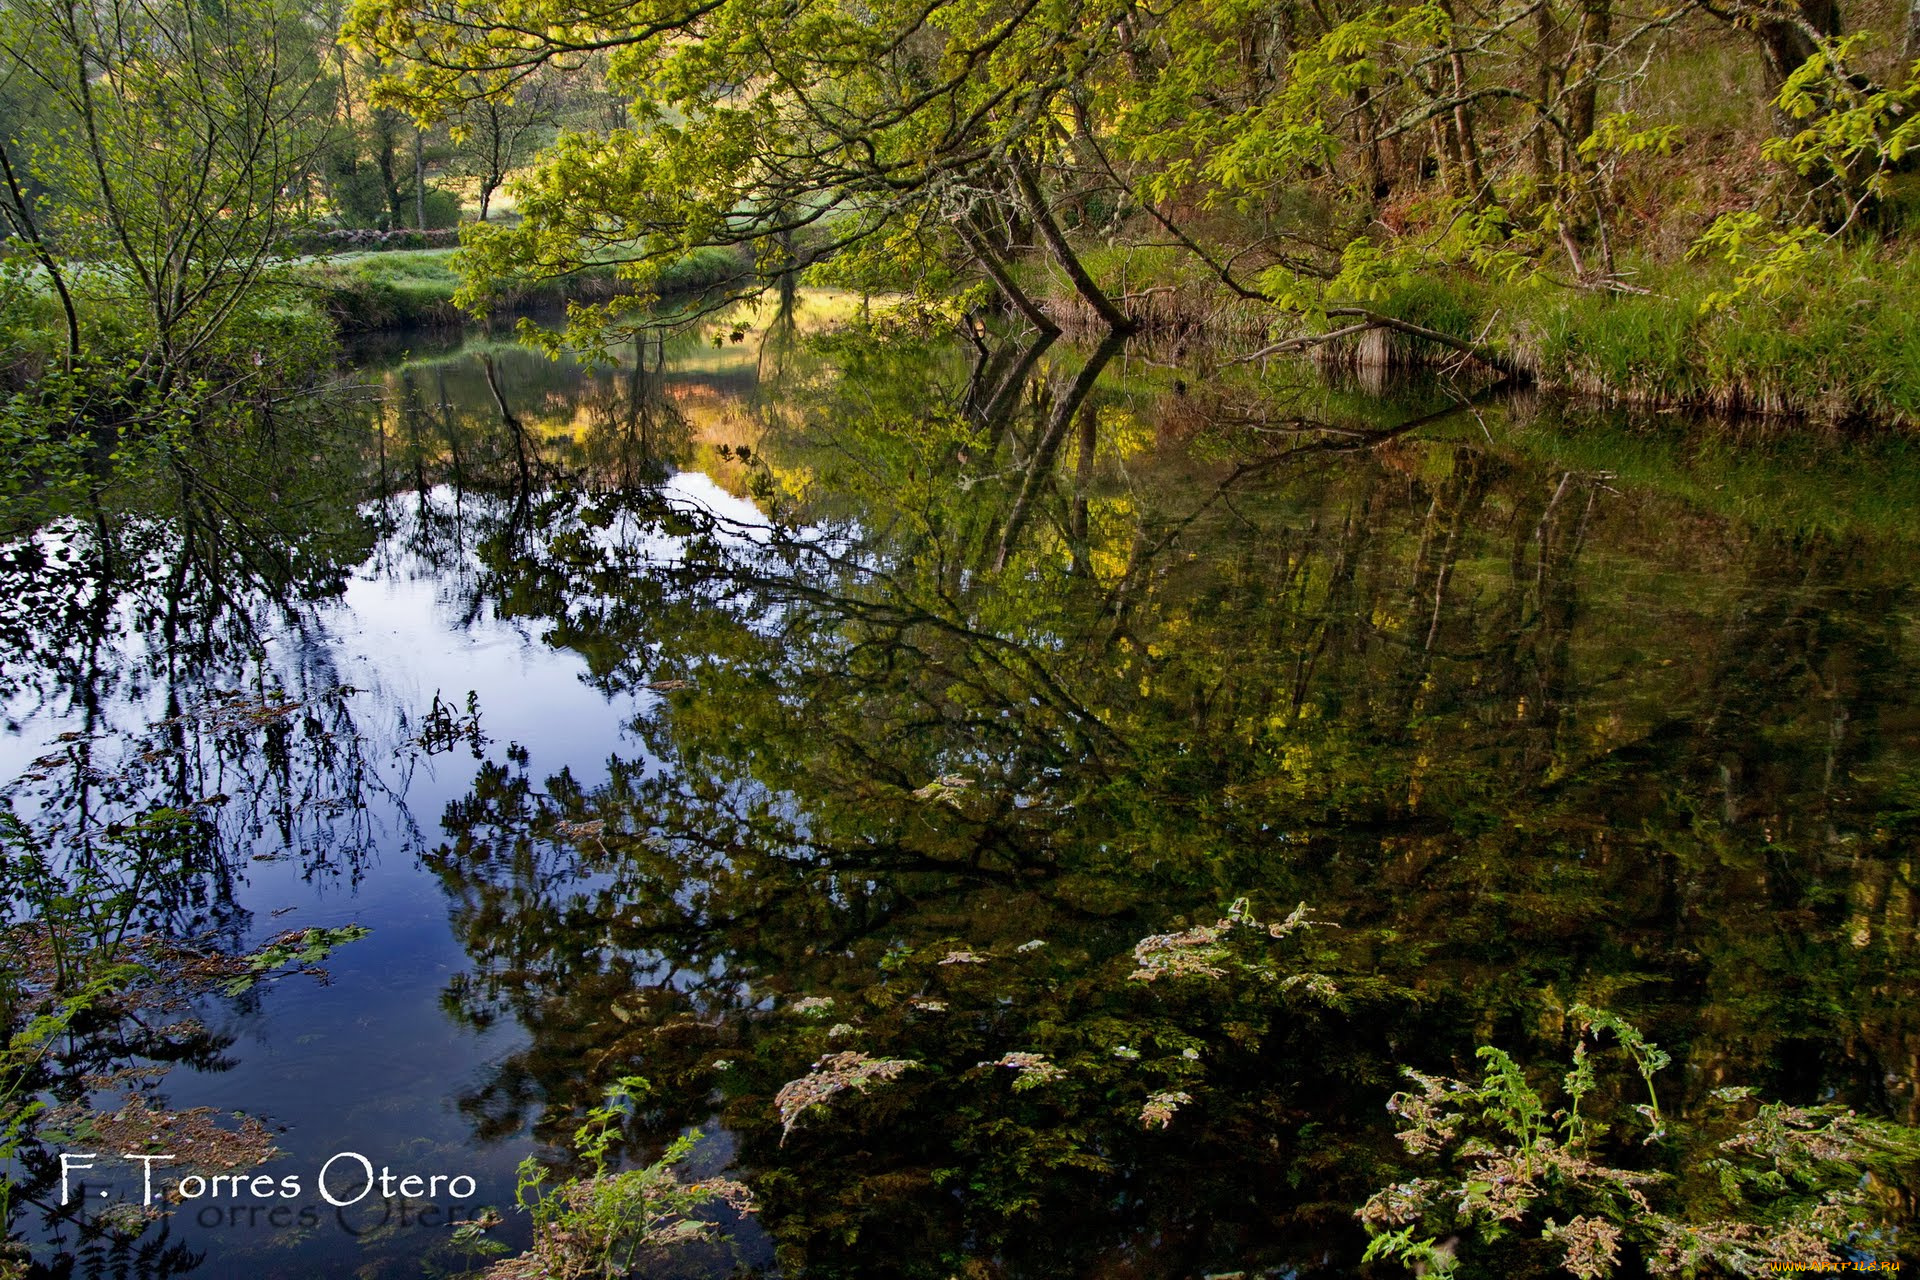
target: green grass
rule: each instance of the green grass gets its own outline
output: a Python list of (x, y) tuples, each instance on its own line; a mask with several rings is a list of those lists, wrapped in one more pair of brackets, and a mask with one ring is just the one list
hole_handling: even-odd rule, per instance
[[(461, 281), (453, 263), (455, 249), (363, 253), (316, 259), (302, 265), (300, 271), (317, 288), (319, 304), (341, 332), (367, 332), (385, 329), (455, 327), (468, 318), (453, 302)], [(508, 307), (554, 306), (569, 300), (603, 301), (630, 290), (609, 267), (593, 267), (562, 279), (507, 290), (502, 301)], [(663, 270), (653, 289), (663, 296), (712, 288), (740, 274), (744, 265), (739, 257), (722, 249), (703, 249), (692, 252)]]
[[(1920, 427), (1920, 255), (1890, 253), (1877, 246), (1824, 250), (1791, 289), (1779, 298), (1748, 297), (1729, 307), (1708, 308), (1705, 301), (1731, 283), (1728, 269), (1712, 263), (1640, 264), (1629, 278), (1646, 293), (1581, 289), (1543, 279), (1507, 284), (1492, 283), (1460, 270), (1419, 275), (1374, 305), (1380, 312), (1507, 353), (1546, 388), (1637, 406), (1770, 414), (1829, 422)], [(1452, 356), (1417, 340), (1394, 337), (1389, 342), (1390, 359), (1410, 365)], [(1327, 351), (1336, 361), (1354, 351), (1349, 345)]]
[[(452, 301), (461, 282), (454, 266), (454, 249), (369, 252), (303, 259), (292, 267), (297, 296), (274, 290), (258, 311), (263, 322), (283, 312), (280, 323), (329, 323), (340, 334), (460, 327), (470, 319)], [(0, 281), (0, 364), (17, 384), (28, 382), (65, 350), (64, 320), (55, 296), (42, 275), (27, 270)], [(609, 267), (597, 267), (560, 280), (507, 292), (502, 305), (511, 308), (556, 307), (572, 299), (606, 300), (631, 290)], [(665, 269), (654, 286), (663, 297), (699, 292), (740, 277), (743, 259), (723, 250), (693, 251)], [(80, 287), (75, 292), (87, 338), (97, 349), (114, 350), (135, 345), (137, 324), (121, 299), (94, 288)], [(90, 278), (77, 272), (73, 279), (86, 286)]]
[(420, 250), (341, 255), (302, 265), (301, 274), (317, 287), (319, 304), (342, 332), (362, 332), (386, 328), (451, 326), (461, 323), (462, 314), (452, 302), (460, 281), (451, 264), (453, 250)]
[(1535, 369), (1544, 384), (1641, 403), (1801, 415), (1827, 421), (1865, 420), (1908, 426), (1920, 425), (1920, 260), (1863, 249), (1826, 252), (1788, 295), (1776, 300), (1750, 298), (1727, 310), (1705, 310), (1705, 296), (1725, 284), (1715, 269), (1685, 263), (1638, 276), (1650, 294), (1619, 294), (1536, 287), (1489, 290), (1484, 302), (1493, 335)]
[(453, 249), (426, 249), (359, 253), (332, 256), (318, 261), (329, 267), (339, 268), (397, 282), (414, 281), (449, 288), (457, 285), (459, 279), (452, 266)]
[[(1920, 427), (1920, 256), (1868, 245), (1824, 249), (1782, 297), (1747, 297), (1731, 307), (1707, 308), (1707, 297), (1731, 286), (1731, 270), (1721, 263), (1693, 261), (1625, 264), (1637, 293), (1578, 288), (1546, 279), (1497, 284), (1466, 271), (1442, 267), (1417, 275), (1373, 306), (1384, 314), (1508, 353), (1549, 388), (1632, 404), (1774, 414), (1819, 420)], [(1223, 335), (1261, 329), (1282, 318), (1279, 312), (1233, 300), (1189, 258), (1169, 250), (1087, 249), (1082, 261), (1110, 292), (1134, 294), (1130, 309), (1147, 324), (1201, 325)], [(1076, 314), (1070, 288), (1033, 263), (1022, 263), (1022, 275), (1064, 319)], [(1384, 350), (1389, 361), (1411, 365), (1452, 354), (1391, 334)], [(1321, 352), (1336, 365), (1359, 357), (1360, 349), (1346, 341)]]

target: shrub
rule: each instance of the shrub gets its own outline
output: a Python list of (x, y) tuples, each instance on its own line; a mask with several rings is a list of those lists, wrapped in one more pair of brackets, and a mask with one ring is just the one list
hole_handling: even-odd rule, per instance
[[(1477, 1051), (1484, 1070), (1477, 1083), (1406, 1070), (1416, 1088), (1394, 1095), (1388, 1108), (1406, 1123), (1398, 1136), (1409, 1152), (1441, 1166), (1441, 1176), (1417, 1178), (1377, 1191), (1357, 1213), (1372, 1238), (1365, 1259), (1389, 1258), (1448, 1275), (1468, 1257), (1492, 1274), (1533, 1274), (1553, 1264), (1584, 1280), (1610, 1275), (1630, 1257), (1654, 1275), (1754, 1275), (1765, 1269), (1832, 1270), (1837, 1248), (1895, 1256), (1885, 1224), (1897, 1220), (1897, 1178), (1920, 1160), (1920, 1131), (1866, 1118), (1838, 1105), (1755, 1104), (1744, 1087), (1715, 1090), (1713, 1115), (1697, 1129), (1683, 1130), (1662, 1111), (1653, 1081), (1671, 1059), (1627, 1022), (1609, 1012), (1577, 1004), (1570, 1012), (1580, 1033), (1555, 1106), (1508, 1054), (1490, 1045)], [(1639, 1077), (1647, 1100), (1626, 1109), (1646, 1131), (1641, 1141), (1592, 1114), (1594, 1103), (1608, 1095), (1595, 1067), (1601, 1035), (1611, 1034)], [(1673, 1169), (1626, 1168), (1607, 1163), (1644, 1153), (1665, 1157)]]

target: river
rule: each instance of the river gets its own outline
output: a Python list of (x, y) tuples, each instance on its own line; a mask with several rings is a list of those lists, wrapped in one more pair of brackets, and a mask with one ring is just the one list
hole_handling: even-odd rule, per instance
[[(1300, 365), (1241, 366), (1199, 348), (860, 337), (850, 299), (803, 294), (797, 314), (748, 313), (582, 364), (481, 335), (361, 352), (340, 435), (316, 446), (308, 491), (244, 494), (262, 519), (129, 508), (112, 564), (67, 526), (10, 555), (0, 768), (19, 814), (64, 848), (161, 805), (200, 815), (199, 856), (144, 892), (172, 932), (238, 950), (293, 928), (368, 928), (307, 974), (196, 1002), (206, 1041), (145, 1085), (172, 1104), (263, 1117), (300, 1192), (195, 1196), (129, 1244), (26, 1204), (13, 1209), (48, 1274), (401, 1277), (470, 1270), (451, 1225), (493, 1206), (510, 1249), (528, 1241), (513, 1170), (531, 1152), (559, 1161), (583, 1114), (619, 1076), (648, 1080), (620, 1151), (642, 1161), (697, 1128), (684, 1176), (743, 1179), (758, 1209), (646, 1261), (657, 1275), (1139, 1276), (1351, 1274), (1366, 1238), (1355, 1209), (1411, 1169), (1386, 1106), (1406, 1067), (1470, 1075), (1477, 1046), (1499, 1045), (1546, 1080), (1565, 1069), (1576, 1002), (1613, 1010), (1671, 1053), (1658, 1103), (1681, 1122), (1706, 1113), (1718, 1088), (1920, 1122), (1914, 848), (1920, 828), (1920, 462), (1909, 447), (1792, 427), (1593, 410), (1437, 375), (1389, 384)], [(913, 1064), (782, 1124), (775, 1094), (830, 1053)], [(320, 1167), (347, 1151), (393, 1173), (473, 1180), (334, 1207), (318, 1195)], [(1191, 971), (1156, 974), (1141, 940), (1213, 928)], [(95, 1184), (132, 1197), (139, 1173), (101, 1164)], [(337, 1199), (361, 1189), (357, 1159), (328, 1168)]]

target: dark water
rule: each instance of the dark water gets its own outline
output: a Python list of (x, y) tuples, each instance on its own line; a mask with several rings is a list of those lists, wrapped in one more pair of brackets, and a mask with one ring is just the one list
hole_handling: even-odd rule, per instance
[[(814, 299), (798, 330), (730, 323), (591, 372), (498, 343), (365, 357), (375, 395), (314, 450), (306, 491), (241, 495), (255, 512), (129, 505), (109, 564), (79, 525), (40, 534), (41, 559), (11, 554), (0, 764), (20, 813), (68, 844), (154, 804), (202, 804), (205, 855), (153, 902), (175, 930), (249, 946), (291, 926), (369, 925), (327, 961), (330, 985), (299, 976), (199, 1008), (218, 1042), (156, 1085), (171, 1103), (265, 1116), (302, 1186), (338, 1151), (404, 1172), (472, 1176), (476, 1193), (425, 1222), (374, 1197), (339, 1215), (307, 1193), (278, 1224), (248, 1195), (188, 1203), (131, 1251), (15, 1207), (43, 1262), (87, 1274), (456, 1275), (445, 1216), (512, 1203), (514, 1164), (560, 1145), (616, 1076), (648, 1078), (628, 1154), (647, 1159), (689, 1127), (708, 1134), (688, 1167), (747, 1180), (761, 1208), (720, 1242), (660, 1260), (659, 1274), (1188, 1276), (1216, 1272), (1350, 1274), (1365, 1240), (1353, 1210), (1407, 1168), (1384, 1107), (1405, 1065), (1463, 1073), (1490, 1042), (1544, 1068), (1564, 1058), (1570, 1004), (1606, 1005), (1675, 1052), (1661, 1101), (1682, 1116), (1723, 1085), (1920, 1121), (1914, 853), (1920, 806), (1915, 610), (1920, 463), (1903, 448), (1471, 395), (1473, 388), (1327, 386), (1309, 372), (1208, 366), (1205, 354), (822, 339), (836, 303)], [(1132, 981), (1138, 939), (1212, 922), (1238, 898), (1262, 921), (1306, 905), (1320, 926), (1271, 945), (1267, 970), (1202, 981)], [(856, 1050), (917, 1066), (783, 1130), (773, 1095), (824, 1053)], [(1031, 1083), (995, 1061), (1040, 1053), (1063, 1074)], [(1151, 1097), (1188, 1094), (1165, 1128), (1141, 1124)]]

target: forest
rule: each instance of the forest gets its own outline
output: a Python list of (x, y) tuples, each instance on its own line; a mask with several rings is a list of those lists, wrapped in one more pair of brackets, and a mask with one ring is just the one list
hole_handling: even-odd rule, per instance
[[(0, 1279), (701, 1277), (1724, 1277), (1881, 1270), (1920, 1258), (1920, 458), (1920, 0), (0, 0)], [(380, 1190), (343, 1204), (325, 1179), (350, 1153)]]
[[(343, 11), (259, 2), (203, 7), (143, 3), (11, 6), (4, 55), (7, 364), (16, 383), (87, 365), (83, 398), (122, 397), (115, 370), (138, 369), (135, 417), (163, 414), (179, 383), (231, 384), (233, 353), (269, 333), (280, 343), (415, 317), (409, 293), (474, 310), (545, 287), (576, 299), (581, 337), (612, 323), (606, 295), (722, 282), (743, 294), (783, 278), (909, 297), (931, 315), (1006, 314), (1036, 328), (1177, 328), (1260, 337), (1270, 349), (1392, 363), (1463, 353), (1507, 376), (1604, 396), (1898, 426), (1919, 414), (1909, 293), (1919, 15), (1875, 4), (1494, 5), (1024, 4), (801, 5), (698, 1), (611, 8), (542, 3), (357, 4)], [(460, 262), (324, 266), (343, 249), (449, 248), (458, 235)]]

